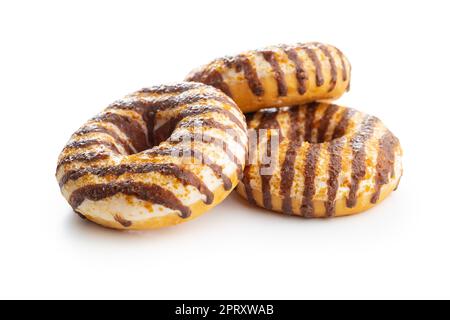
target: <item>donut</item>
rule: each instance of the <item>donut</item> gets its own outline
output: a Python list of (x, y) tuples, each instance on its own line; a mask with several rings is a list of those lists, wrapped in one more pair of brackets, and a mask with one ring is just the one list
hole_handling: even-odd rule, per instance
[(200, 82), (211, 85), (221, 90), (233, 99), (244, 113), (251, 112), (264, 108), (303, 104), (319, 100), (330, 100), (339, 98), (344, 92), (350, 88), (351, 66), (348, 60), (340, 50), (333, 46), (320, 43), (314, 42), (305, 44), (272, 46), (264, 49), (244, 52), (236, 56), (219, 58), (206, 65), (194, 70), (187, 76), (186, 80)]
[(244, 176), (237, 188), (238, 193), (252, 204), (281, 213), (309, 218), (321, 218), (350, 215), (366, 210), (383, 200), (398, 186), (402, 173), (402, 151), (399, 141), (383, 124), (379, 119), (353, 109), (329, 103), (313, 103), (289, 107), (264, 109), (248, 116), (249, 140), (250, 148), (248, 162), (244, 170)]
[(105, 227), (137, 230), (164, 227), (191, 220), (220, 203), (235, 187), (242, 175), (247, 149), (247, 131), (245, 117), (233, 101), (219, 90), (207, 85), (191, 82), (185, 82), (172, 85), (164, 85), (145, 88), (113, 103), (74, 133), (59, 156), (56, 175), (62, 193), (73, 209), (79, 215)]

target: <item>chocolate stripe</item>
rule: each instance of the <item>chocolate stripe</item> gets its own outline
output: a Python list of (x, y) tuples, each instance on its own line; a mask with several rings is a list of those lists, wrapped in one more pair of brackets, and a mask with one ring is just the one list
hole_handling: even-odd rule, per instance
[(190, 185), (194, 187), (206, 196), (205, 204), (211, 204), (214, 199), (214, 195), (202, 181), (194, 173), (175, 164), (169, 163), (145, 163), (143, 164), (124, 164), (116, 166), (100, 167), (92, 167), (69, 171), (60, 179), (60, 187), (61, 187), (70, 180), (76, 180), (88, 174), (89, 174), (101, 177), (110, 176), (114, 176), (118, 177), (126, 173), (133, 174), (141, 174), (153, 172), (157, 172), (163, 175), (172, 176), (179, 180), (186, 186)]
[(242, 54), (233, 59), (234, 60), (230, 63), (234, 64), (236, 71), (239, 72), (243, 71), (246, 79), (250, 88), (254, 95), (259, 96), (264, 96), (264, 89), (262, 84), (255, 69), (251, 63), (248, 57)]
[(335, 60), (328, 48), (327, 46), (319, 43), (314, 44), (322, 51), (327, 58), (329, 62), (330, 66), (331, 79), (330, 80), (330, 87), (328, 91), (329, 92), (333, 91), (335, 89), (337, 81), (337, 69)]
[(395, 166), (395, 150), (398, 144), (398, 140), (389, 130), (379, 141), (379, 149), (377, 159), (376, 171), (375, 182), (375, 191), (371, 199), (371, 203), (375, 204), (379, 199), (381, 191), (382, 186), (389, 183), (390, 178), (393, 178), (395, 175), (394, 164)]
[(356, 110), (348, 108), (346, 108), (342, 115), (340, 120), (338, 124), (336, 126), (333, 133), (332, 138), (332, 139), (336, 139), (342, 136), (346, 133), (350, 120), (353, 116), (355, 114)]
[[(263, 114), (259, 125), (257, 129), (258, 131), (257, 133), (259, 136), (260, 132), (259, 131), (263, 129), (271, 130), (276, 130), (281, 140), (281, 131), (279, 123), (277, 120), (277, 116), (279, 112), (279, 109), (275, 109), (270, 109), (266, 110)], [(271, 189), (270, 182), (273, 174), (263, 174), (263, 169), (269, 168), (274, 164), (269, 163), (260, 166), (259, 171), (260, 169), (261, 184), (263, 199), (263, 203), (264, 207), (268, 209), (272, 209), (272, 204)], [(266, 153), (268, 158), (272, 158), (272, 154), (276, 154), (279, 150), (271, 150), (275, 147), (270, 144), (269, 146), (269, 141), (271, 141), (271, 134), (267, 134), (267, 139), (268, 139), (266, 144), (267, 148)], [(275, 146), (278, 147), (278, 144)]]
[[(245, 189), (246, 197), (250, 204), (256, 205), (256, 202), (251, 185), (251, 180), (250, 171), (256, 162), (256, 156), (258, 152), (258, 134), (257, 130), (249, 127), (248, 132), (248, 150), (246, 154), (246, 165), (243, 174), (242, 183)], [(252, 113), (247, 119), (249, 125), (254, 118), (256, 113)]]
[(315, 173), (317, 160), (320, 153), (321, 144), (310, 144), (307, 155), (306, 154), (304, 173), (304, 190), (302, 199), (301, 212), (302, 216), (306, 218), (310, 218), (315, 216), (313, 201), (312, 200), (315, 193)]
[(247, 165), (244, 170), (242, 182), (244, 186), (246, 194), (247, 199), (251, 205), (257, 205), (254, 197), (252, 188), (250, 184), (250, 172), (251, 166), (249, 165)]
[(352, 166), (351, 183), (350, 188), (349, 195), (346, 202), (348, 208), (352, 208), (355, 207), (357, 200), (357, 193), (359, 186), (360, 180), (363, 179), (366, 173), (366, 155), (365, 150), (366, 142), (369, 140), (373, 133), (374, 128), (379, 119), (371, 116), (366, 116), (366, 117), (359, 130), (357, 134), (351, 139), (350, 143), (352, 150), (353, 157), (352, 162)]
[(282, 209), (283, 213), (288, 214), (293, 214), (292, 205), (291, 193), (292, 185), (294, 180), (295, 172), (295, 162), (297, 154), (297, 150), (301, 143), (300, 127), (299, 110), (299, 106), (289, 108), (288, 112), (290, 121), (289, 122), (290, 126), (289, 137), (288, 136), (289, 142), (281, 170), (280, 193), (281, 198), (282, 196)]
[(202, 164), (208, 166), (212, 170), (216, 177), (222, 180), (224, 187), (224, 189), (228, 191), (232, 188), (232, 183), (230, 179), (223, 171), (222, 167), (218, 165), (213, 163), (212, 160), (200, 151), (198, 150), (187, 150), (183, 148), (171, 147), (172, 148), (160, 149), (152, 149), (145, 152), (146, 154), (154, 156), (169, 156), (181, 158), (194, 158)]
[(337, 195), (337, 191), (339, 186), (339, 175), (342, 169), (341, 158), (342, 150), (344, 145), (343, 140), (337, 139), (330, 142), (327, 149), (330, 157), (329, 160), (328, 170), (327, 193), (327, 201), (325, 202), (326, 216), (331, 217), (335, 215), (335, 200)]
[(315, 51), (305, 45), (300, 46), (306, 53), (310, 59), (313, 63), (315, 68), (315, 72), (316, 86), (319, 87), (323, 85), (324, 84), (324, 80), (323, 76), (321, 63)]
[[(263, 203), (264, 207), (270, 210), (272, 209), (272, 203), (271, 188), (270, 183), (272, 176), (272, 174), (261, 174), (262, 191), (263, 199)], [(272, 146), (270, 146), (267, 151), (268, 153), (268, 157), (271, 157), (272, 149), (271, 151)]]
[[(265, 129), (270, 130), (268, 129), (276, 130), (280, 137), (281, 140), (282, 138), (282, 133), (280, 125), (278, 121), (277, 120), (277, 116), (280, 110), (279, 108), (273, 108), (271, 109), (264, 109), (260, 122), (257, 128), (255, 128), (259, 131), (261, 129)], [(259, 135), (259, 132), (256, 133)]]
[(129, 117), (122, 115), (114, 113), (103, 113), (93, 118), (92, 121), (104, 123), (110, 123), (114, 125), (120, 129), (129, 139), (138, 153), (148, 148), (147, 137), (146, 133), (141, 126), (137, 121)]
[(265, 60), (271, 65), (274, 75), (274, 77), (277, 83), (278, 91), (278, 96), (286, 96), (287, 94), (287, 87), (284, 73), (279, 64), (276, 58), (275, 52), (271, 51), (263, 51), (261, 52)]
[(320, 121), (320, 122), (317, 134), (317, 142), (320, 143), (324, 142), (326, 133), (332, 117), (336, 113), (339, 108), (339, 107), (333, 104), (329, 104), (325, 112)]
[(108, 141), (96, 139), (87, 139), (85, 140), (76, 140), (69, 143), (65, 146), (62, 152), (64, 152), (71, 149), (76, 149), (83, 148), (95, 145), (98, 146), (103, 146), (118, 154), (122, 154), (121, 153), (118, 149), (114, 143)]
[(290, 48), (285, 50), (286, 53), (289, 59), (294, 63), (296, 70), (296, 76), (298, 85), (297, 86), (298, 93), (301, 95), (305, 94), (307, 90), (306, 87), (306, 82), (308, 79), (308, 75), (305, 69), (303, 62), (299, 56), (298, 56), (297, 52), (294, 48)]
[(148, 111), (143, 113), (143, 119), (147, 126), (147, 132), (148, 144), (149, 148), (151, 148), (158, 144), (156, 144), (156, 142), (154, 129), (156, 124), (156, 112), (152, 110), (148, 110)]
[(347, 73), (347, 68), (344, 55), (343, 55), (342, 51), (337, 48), (335, 48), (339, 56), (341, 61), (342, 75), (342, 79), (344, 82), (347, 81), (348, 76)]
[(161, 205), (176, 211), (180, 211), (180, 216), (183, 218), (188, 218), (191, 214), (189, 207), (183, 205), (181, 201), (171, 192), (157, 185), (143, 183), (130, 181), (126, 181), (122, 182), (116, 182), (104, 184), (89, 185), (78, 189), (72, 193), (69, 201), (72, 207), (76, 209), (82, 204), (85, 199), (95, 201), (99, 201), (117, 194), (121, 193), (121, 194), (133, 196), (144, 201), (148, 201), (154, 204)]
[(106, 159), (110, 157), (110, 154), (102, 151), (101, 152), (95, 151), (93, 152), (86, 152), (78, 154), (71, 155), (63, 158), (58, 162), (56, 171), (58, 172), (59, 168), (64, 165), (75, 162), (87, 163)]
[(106, 134), (110, 136), (118, 143), (123, 147), (127, 154), (131, 154), (135, 152), (134, 151), (128, 142), (120, 137), (120, 136), (113, 131), (105, 127), (101, 126), (97, 124), (88, 124), (83, 127), (74, 133), (75, 136), (80, 136), (91, 133), (101, 133)]
[(132, 226), (132, 222), (124, 218), (119, 215), (115, 215), (114, 218), (114, 219), (118, 222), (124, 227), (128, 228)]
[(314, 102), (305, 106), (306, 110), (305, 123), (305, 127), (304, 140), (310, 142), (312, 142), (312, 134), (315, 116), (315, 113), (318, 106), (318, 102)]

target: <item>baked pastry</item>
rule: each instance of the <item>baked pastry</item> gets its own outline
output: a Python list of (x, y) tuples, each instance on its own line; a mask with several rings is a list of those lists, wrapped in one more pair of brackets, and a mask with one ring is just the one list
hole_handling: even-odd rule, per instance
[(351, 215), (366, 210), (384, 199), (398, 186), (402, 172), (402, 150), (398, 139), (377, 118), (352, 109), (327, 103), (312, 103), (305, 105), (261, 110), (248, 116), (250, 155), (242, 181), (236, 190), (253, 204), (272, 210), (288, 214), (311, 218)]
[(107, 227), (122, 229), (145, 229), (169, 226), (193, 219), (222, 201), (236, 186), (243, 170), (247, 146), (246, 124), (243, 114), (231, 99), (215, 88), (203, 84), (191, 82), (145, 88), (115, 102), (76, 131), (59, 156), (56, 176), (64, 196), (79, 215)]
[(233, 99), (244, 113), (256, 111), (263, 108), (302, 104), (318, 100), (338, 99), (344, 92), (350, 88), (351, 68), (349, 61), (339, 49), (330, 45), (314, 42), (305, 44), (272, 46), (261, 50), (248, 51), (232, 57), (225, 57), (214, 60), (208, 64), (193, 71), (187, 76), (186, 80), (200, 82), (211, 85), (221, 90)]

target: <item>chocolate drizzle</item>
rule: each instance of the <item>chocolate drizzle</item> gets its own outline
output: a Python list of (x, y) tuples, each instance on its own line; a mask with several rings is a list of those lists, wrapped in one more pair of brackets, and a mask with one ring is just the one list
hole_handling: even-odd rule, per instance
[(347, 68), (344, 55), (343, 55), (342, 51), (337, 48), (336, 47), (336, 51), (337, 51), (341, 61), (342, 75), (342, 79), (344, 82), (347, 81), (348, 76), (347, 72)]
[(118, 177), (124, 174), (143, 174), (152, 172), (156, 172), (163, 175), (172, 176), (176, 178), (186, 186), (190, 185), (194, 187), (207, 197), (206, 198), (205, 204), (211, 204), (214, 199), (214, 195), (202, 181), (202, 180), (189, 170), (185, 169), (178, 165), (171, 163), (139, 163), (134, 164), (122, 164), (117, 166), (99, 167), (91, 167), (75, 170), (68, 171), (61, 179), (59, 183), (61, 187), (70, 180), (76, 180), (88, 174), (100, 177), (113, 176)]
[(305, 127), (304, 140), (309, 142), (313, 142), (312, 139), (312, 133), (314, 125), (315, 113), (318, 106), (318, 102), (313, 102), (307, 105), (306, 104), (306, 108)]
[(77, 140), (69, 142), (64, 148), (63, 151), (64, 152), (68, 150), (74, 149), (78, 149), (96, 145), (97, 146), (103, 146), (109, 149), (113, 152), (117, 154), (121, 154), (117, 147), (114, 143), (108, 141), (96, 139), (88, 139), (84, 140)]
[(155, 137), (155, 130), (154, 130), (156, 123), (156, 113), (155, 111), (150, 109), (151, 110), (144, 111), (142, 117), (147, 126), (147, 131), (148, 145), (150, 149), (156, 145), (157, 145)]
[(261, 51), (262, 54), (264, 58), (271, 66), (273, 70), (275, 81), (276, 79), (278, 90), (278, 96), (286, 96), (287, 94), (287, 87), (284, 73), (279, 64), (276, 58), (275, 52), (271, 51)]
[(255, 159), (255, 155), (258, 154), (258, 135), (256, 129), (250, 129), (250, 125), (255, 117), (256, 113), (251, 113), (246, 115), (248, 128), (248, 136), (249, 144), (248, 151), (246, 157), (246, 165), (244, 168), (242, 183), (245, 189), (246, 197), (250, 204), (256, 205), (256, 201), (254, 197), (251, 185), (251, 170), (254, 164)]
[[(282, 139), (281, 132), (277, 117), (279, 110), (280, 109), (274, 108), (272, 109), (267, 109), (263, 111), (259, 124), (255, 129), (257, 140), (259, 141), (260, 130), (268, 130), (272, 129), (277, 131), (279, 139)], [(269, 169), (271, 165), (261, 164), (259, 170), (261, 181), (261, 186), (263, 198), (263, 204), (265, 208), (272, 209), (272, 203), (270, 185), (270, 181), (272, 177), (272, 173), (266, 173), (264, 169)], [(247, 164), (243, 174), (243, 183), (245, 187), (247, 195), (247, 199), (252, 203), (256, 203), (251, 189), (250, 182), (250, 172), (252, 164)], [(278, 153), (278, 150), (272, 150), (272, 148), (276, 146), (269, 145), (269, 140), (270, 142), (272, 132), (269, 131), (267, 135), (267, 150), (265, 150), (267, 157), (271, 157), (273, 153)], [(251, 153), (253, 148), (249, 148)]]
[(147, 137), (146, 133), (138, 122), (126, 116), (114, 113), (107, 112), (99, 115), (93, 118), (92, 121), (103, 123), (107, 122), (112, 124), (119, 128), (119, 130), (123, 132), (126, 135), (133, 145), (136, 151), (139, 152), (147, 149), (148, 147)]
[(320, 87), (324, 84), (324, 80), (323, 76), (321, 63), (314, 49), (309, 48), (307, 45), (302, 45), (301, 47), (306, 53), (310, 59), (313, 63), (315, 68), (315, 72), (316, 86)]
[(312, 143), (309, 146), (308, 152), (305, 160), (304, 177), (304, 189), (303, 193), (301, 209), (301, 213), (303, 217), (308, 218), (314, 217), (315, 212), (314, 211), (313, 197), (315, 193), (315, 173), (317, 160), (320, 153), (321, 145)]
[(297, 154), (297, 150), (301, 145), (302, 141), (301, 140), (300, 126), (299, 115), (299, 106), (288, 108), (288, 110), (290, 127), (288, 139), (289, 139), (289, 143), (286, 152), (284, 161), (281, 168), (281, 172), (280, 191), (280, 195), (282, 198), (282, 209), (284, 213), (289, 214), (293, 214), (292, 206), (291, 191), (295, 175), (295, 162)]
[(361, 126), (356, 135), (351, 139), (350, 143), (352, 150), (353, 157), (352, 162), (352, 168), (351, 181), (349, 195), (347, 199), (346, 204), (348, 208), (352, 208), (356, 206), (357, 198), (357, 192), (359, 187), (359, 183), (361, 179), (363, 179), (366, 173), (366, 155), (365, 150), (366, 142), (369, 140), (373, 133), (374, 128), (376, 124), (379, 120), (375, 117), (367, 116)]
[(333, 104), (329, 104), (322, 118), (321, 118), (317, 134), (317, 142), (320, 143), (324, 142), (326, 133), (332, 117), (336, 113), (339, 108), (338, 106)]
[[(269, 109), (265, 110), (261, 119), (259, 125), (257, 129), (257, 133), (259, 136), (259, 131), (264, 129), (269, 130), (271, 129), (276, 131), (280, 140), (282, 139), (281, 130), (277, 117), (279, 111), (278, 107), (274, 109)], [(264, 207), (268, 209), (272, 209), (272, 202), (270, 182), (272, 177), (272, 173), (263, 173), (264, 169), (269, 169), (271, 165), (275, 165), (273, 163), (269, 163), (269, 165), (263, 164), (262, 163), (259, 169), (260, 171), (262, 193), (263, 197), (263, 203)], [(269, 141), (271, 141), (272, 132), (269, 131), (267, 135), (267, 141), (266, 145), (267, 147), (266, 154), (268, 158), (272, 158), (272, 154), (277, 154), (279, 150), (275, 147), (278, 147), (279, 143), (275, 146), (269, 145)]]
[[(262, 169), (268, 166), (261, 166), (260, 171), (262, 188), (263, 202), (264, 207), (268, 209), (272, 209), (272, 202), (271, 191), (270, 182), (272, 178), (272, 174), (266, 173), (267, 174), (262, 174)], [(272, 146), (269, 146), (267, 150), (267, 157), (271, 157), (273, 151), (277, 152), (277, 150), (272, 150)]]
[(89, 152), (85, 152), (83, 153), (70, 155), (63, 158), (58, 162), (56, 171), (59, 171), (60, 167), (67, 164), (71, 163), (76, 162), (88, 163), (109, 158), (110, 156), (111, 155), (107, 152), (101, 151), (93, 151)]
[(119, 215), (115, 215), (114, 218), (116, 221), (120, 223), (123, 227), (128, 228), (132, 226), (132, 222), (126, 219)]
[(335, 139), (330, 142), (328, 146), (329, 160), (328, 170), (327, 193), (327, 201), (325, 202), (326, 216), (331, 217), (335, 215), (335, 201), (339, 185), (339, 175), (342, 169), (341, 158), (342, 151), (344, 144), (342, 139)]
[(285, 45), (285, 52), (290, 60), (294, 63), (296, 70), (296, 77), (298, 85), (297, 90), (300, 95), (304, 95), (307, 91), (306, 86), (306, 82), (308, 79), (308, 75), (305, 69), (303, 62), (298, 55), (297, 51), (293, 48), (287, 48)]
[(257, 205), (256, 201), (254, 197), (253, 192), (251, 185), (250, 178), (250, 174), (251, 166), (246, 166), (243, 173), (243, 177), (242, 182), (244, 186), (246, 194), (246, 197), (250, 204), (253, 205)]
[(328, 92), (330, 92), (334, 90), (336, 86), (337, 80), (337, 69), (335, 60), (333, 56), (329, 50), (327, 46), (324, 45), (319, 43), (315, 43), (315, 44), (324, 54), (327, 58), (329, 62), (330, 66), (331, 79), (330, 80), (330, 86)]
[(389, 131), (385, 133), (379, 141), (379, 150), (377, 160), (376, 170), (375, 185), (375, 191), (371, 199), (371, 203), (375, 204), (378, 200), (381, 192), (381, 187), (389, 182), (390, 178), (394, 178), (395, 176), (394, 163), (395, 165), (395, 150), (398, 144), (398, 139)]
[(186, 206), (171, 192), (157, 185), (131, 181), (126, 181), (122, 182), (114, 182), (103, 184), (88, 185), (75, 190), (72, 194), (69, 201), (75, 211), (86, 199), (94, 201), (99, 201), (113, 196), (120, 193), (126, 195), (133, 196), (141, 200), (164, 206), (175, 211), (179, 211), (182, 218), (188, 218), (191, 214), (191, 210)]
[(87, 124), (74, 133), (74, 136), (80, 136), (92, 133), (102, 133), (110, 136), (118, 143), (122, 146), (127, 154), (131, 154), (135, 152), (134, 151), (129, 142), (123, 139), (113, 131), (109, 129), (98, 124)]
[(226, 65), (231, 68), (233, 65), (237, 73), (243, 71), (245, 77), (250, 88), (254, 95), (259, 96), (264, 96), (264, 89), (262, 84), (259, 78), (256, 70), (252, 64), (250, 60), (244, 53), (233, 58), (224, 58), (223, 60)]
[(356, 110), (348, 108), (346, 108), (342, 115), (340, 120), (334, 129), (333, 136), (332, 134), (332, 139), (336, 139), (344, 135), (346, 131), (349, 124), (350, 120), (353, 116), (355, 114)]

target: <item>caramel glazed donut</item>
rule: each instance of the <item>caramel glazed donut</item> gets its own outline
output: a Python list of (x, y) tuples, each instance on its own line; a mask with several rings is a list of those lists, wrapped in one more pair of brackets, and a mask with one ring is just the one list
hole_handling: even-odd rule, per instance
[(64, 196), (75, 211), (80, 215), (103, 226), (120, 229), (147, 229), (177, 224), (194, 218), (221, 202), (236, 186), (242, 174), (248, 145), (246, 124), (244, 116), (231, 99), (215, 88), (199, 83), (181, 83), (173, 85), (159, 86), (143, 89), (115, 102), (75, 132), (59, 156), (56, 176)]
[(204, 66), (194, 70), (187, 76), (186, 80), (200, 82), (211, 85), (221, 90), (233, 99), (244, 113), (251, 112), (268, 107), (278, 107), (308, 103), (319, 100), (337, 99), (350, 88), (351, 65), (347, 59), (340, 50), (332, 46), (315, 42), (290, 46), (284, 45), (274, 46), (259, 50), (248, 51), (233, 57), (219, 58)]
[(398, 186), (402, 172), (402, 151), (398, 140), (377, 118), (352, 109), (332, 104), (315, 102), (305, 105), (290, 107), (265, 109), (248, 116), (250, 152), (249, 161), (244, 171), (244, 177), (236, 190), (251, 203), (272, 210), (304, 217), (326, 217), (350, 215), (366, 210), (385, 198)]

